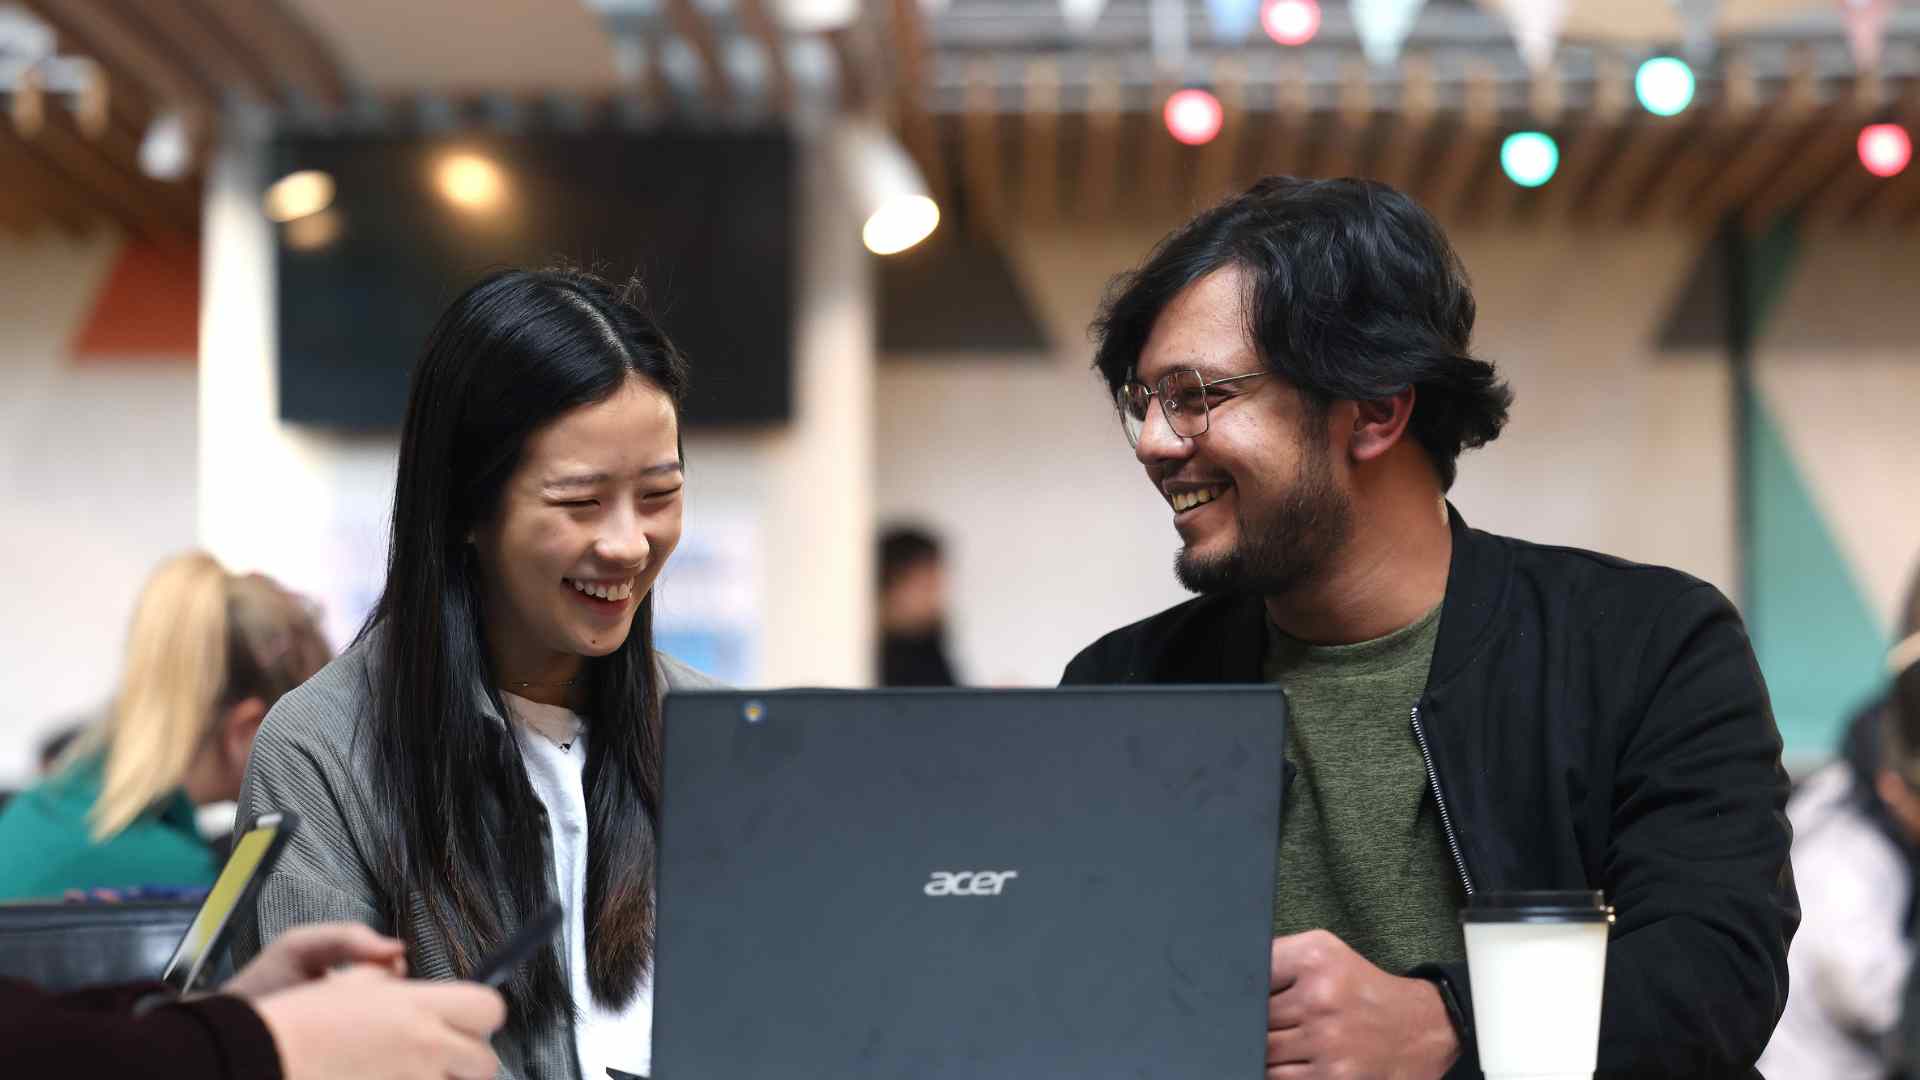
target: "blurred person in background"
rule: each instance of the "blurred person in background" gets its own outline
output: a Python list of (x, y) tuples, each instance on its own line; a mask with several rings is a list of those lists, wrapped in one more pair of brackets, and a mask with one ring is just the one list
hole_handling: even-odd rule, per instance
[(487, 1040), (505, 1016), (500, 996), (486, 986), (406, 981), (403, 944), (355, 924), (324, 924), (288, 933), (215, 992), (181, 999), (160, 982), (134, 983), (52, 995), (20, 980), (0, 978), (0, 1047), (4, 1047), (9, 1076), (99, 1080), (160, 1076), (218, 1080), (491, 1080), (499, 1063)]
[(73, 724), (63, 726), (42, 740), (38, 748), (38, 775), (43, 776), (51, 776), (58, 768), (68, 749), (86, 730), (84, 725)]
[(939, 540), (927, 530), (899, 525), (884, 532), (879, 544), (880, 672), (882, 687), (937, 687), (957, 685), (958, 681), (946, 652), (945, 629), (947, 605), (947, 584), (943, 554)]
[(1494, 367), (1471, 353), (1476, 306), (1463, 264), (1435, 220), (1402, 193), (1372, 181), (1269, 178), (1197, 216), (1111, 286), (1096, 327), (1097, 363), (1144, 476), (1167, 505), (1179, 544), (1175, 576), (1199, 597), (1099, 639), (1068, 664), (1064, 684), (1278, 682), (1289, 694), (1288, 765), (1270, 964), (1268, 1076), (1478, 1077), (1471, 983), (1459, 918), (1471, 895), (1526, 889), (1602, 890), (1619, 915), (1608, 946), (1597, 1076), (1751, 1077), (1786, 999), (1788, 945), (1798, 920), (1784, 807), (1790, 789), (1767, 693), (1738, 612), (1715, 587), (1678, 571), (1473, 530), (1448, 501), (1461, 454), (1498, 436), (1513, 398)]
[(1888, 694), (1851, 726), (1840, 759), (1804, 779), (1786, 808), (1794, 830), (1792, 857), (1803, 908), (1803, 922), (1789, 959), (1791, 993), (1779, 1026), (1758, 1066), (1769, 1080), (1879, 1080), (1895, 1073), (1903, 994), (1913, 963), (1913, 888), (1915, 857), (1920, 853), (1920, 639), (1910, 610), (1906, 638), (1891, 652), (1892, 685)]
[(679, 417), (690, 377), (683, 357), (627, 291), (582, 273), (509, 270), (485, 278), (452, 303), (430, 334), (412, 380), (401, 436), (388, 569), (383, 593), (357, 640), (338, 660), (272, 710), (259, 734), (241, 800), (240, 829), (265, 812), (293, 810), (303, 819), (235, 937), (237, 961), (301, 923), (349, 919), (405, 940), (414, 973), (430, 979), (465, 979), (514, 929), (556, 902), (565, 916), (554, 946), (537, 951), (504, 986), (510, 1017), (498, 1045), (507, 1078), (604, 1080), (610, 1067), (644, 1077), (651, 1065), (655, 845), (663, 693), (713, 682), (653, 648), (651, 589), (681, 539), (684, 482)]
[(0, 813), (0, 900), (57, 899), (69, 890), (203, 889), (212, 885), (221, 861), (196, 828), (195, 808), (237, 798), (254, 736), (271, 705), (326, 664), (330, 651), (316, 622), (300, 599), (263, 575), (233, 575), (204, 552), (188, 552), (166, 561), (152, 574), (139, 597), (130, 628), (123, 675), (103, 722), (83, 732), (66, 751), (54, 772), (19, 794)]

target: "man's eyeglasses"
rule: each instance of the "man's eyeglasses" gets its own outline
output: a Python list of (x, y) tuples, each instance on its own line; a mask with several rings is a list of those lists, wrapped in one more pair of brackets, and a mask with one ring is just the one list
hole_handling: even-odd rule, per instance
[(1210, 399), (1213, 387), (1269, 375), (1268, 371), (1252, 372), (1209, 381), (1195, 369), (1177, 369), (1166, 374), (1152, 387), (1130, 376), (1115, 392), (1115, 400), (1129, 444), (1137, 447), (1152, 399), (1158, 396), (1163, 414), (1173, 432), (1183, 438), (1192, 438), (1205, 433), (1210, 425)]

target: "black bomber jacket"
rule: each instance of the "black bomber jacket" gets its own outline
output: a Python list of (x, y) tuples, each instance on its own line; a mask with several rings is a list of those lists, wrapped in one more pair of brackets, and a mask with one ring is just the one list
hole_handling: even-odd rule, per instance
[[(1685, 574), (1573, 549), (1543, 546), (1473, 530), (1450, 508), (1453, 552), (1435, 652), (1425, 691), (1407, 717), (1427, 761), (1431, 790), (1466, 893), (1520, 889), (1601, 889), (1618, 913), (1608, 952), (1599, 1059), (1601, 1077), (1750, 1077), (1785, 1005), (1788, 949), (1800, 915), (1789, 860), (1791, 832), (1784, 810), (1790, 787), (1768, 696), (1740, 617), (1717, 588)], [(1203, 596), (1104, 636), (1070, 662), (1062, 684), (1260, 683), (1267, 631), (1264, 604), (1257, 595)], [(1437, 982), (1461, 1033), (1462, 1058), (1448, 1077), (1478, 1077), (1467, 964), (1436, 962), (1408, 972)]]

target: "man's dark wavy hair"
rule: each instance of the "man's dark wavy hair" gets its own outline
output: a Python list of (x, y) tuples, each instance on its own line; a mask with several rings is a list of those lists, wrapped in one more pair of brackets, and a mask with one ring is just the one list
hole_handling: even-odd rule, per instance
[(1162, 241), (1142, 266), (1113, 280), (1091, 331), (1098, 349), (1094, 365), (1114, 391), (1129, 377), (1160, 313), (1183, 289), (1217, 270), (1236, 265), (1245, 275), (1247, 334), (1266, 364), (1322, 407), (1336, 400), (1380, 400), (1413, 387), (1417, 395), (1409, 429), (1431, 458), (1445, 490), (1453, 485), (1459, 453), (1495, 439), (1506, 422), (1513, 395), (1492, 365), (1469, 354), (1476, 307), (1464, 267), (1437, 223), (1410, 198), (1383, 183), (1354, 179), (1307, 180), (1270, 177), (1206, 211)]

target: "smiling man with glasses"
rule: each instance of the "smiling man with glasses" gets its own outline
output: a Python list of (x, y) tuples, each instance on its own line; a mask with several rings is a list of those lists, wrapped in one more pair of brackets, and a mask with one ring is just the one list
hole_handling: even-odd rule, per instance
[(1407, 197), (1376, 182), (1272, 178), (1198, 216), (1116, 283), (1098, 322), (1096, 367), (1112, 392), (1127, 443), (1172, 515), (1178, 580), (1201, 597), (1099, 639), (1069, 664), (1064, 683), (1280, 682), (1292, 704), (1271, 968), (1269, 1078), (1478, 1076), (1459, 910), (1476, 891), (1602, 889), (1619, 914), (1608, 956), (1600, 1076), (1749, 1077), (1786, 1000), (1786, 948), (1797, 924), (1778, 730), (1739, 615), (1716, 589), (1681, 572), (1474, 531), (1447, 500), (1461, 452), (1497, 438), (1513, 398), (1491, 365), (1470, 354), (1475, 305), (1463, 267), (1438, 225)]

